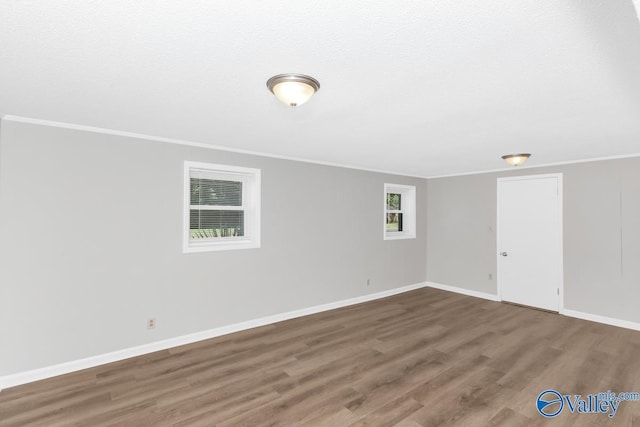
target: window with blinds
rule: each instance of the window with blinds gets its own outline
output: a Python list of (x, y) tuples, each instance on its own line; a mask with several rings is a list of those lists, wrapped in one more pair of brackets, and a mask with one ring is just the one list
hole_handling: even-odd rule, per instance
[(260, 215), (259, 211), (260, 171), (256, 169), (190, 162), (185, 162), (185, 252), (255, 248), (259, 247), (260, 243), (259, 237)]

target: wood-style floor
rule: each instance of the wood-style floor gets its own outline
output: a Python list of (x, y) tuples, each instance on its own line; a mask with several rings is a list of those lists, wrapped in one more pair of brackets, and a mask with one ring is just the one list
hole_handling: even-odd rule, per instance
[(0, 396), (0, 426), (98, 426), (109, 425), (132, 426), (405, 426), (640, 426), (640, 402), (622, 402), (613, 420), (602, 414), (572, 414), (566, 408), (557, 418), (548, 421), (535, 411), (537, 394), (550, 387), (564, 394), (595, 394), (602, 391), (629, 392), (640, 391), (640, 332), (618, 328), (511, 305), (493, 302), (427, 288), (367, 303), (266, 326), (1, 391)]

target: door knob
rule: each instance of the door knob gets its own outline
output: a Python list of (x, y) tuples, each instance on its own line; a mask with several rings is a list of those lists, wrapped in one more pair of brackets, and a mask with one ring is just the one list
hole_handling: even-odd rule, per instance
[(504, 257), (506, 257), (508, 255), (507, 252), (501, 252), (500, 255)]

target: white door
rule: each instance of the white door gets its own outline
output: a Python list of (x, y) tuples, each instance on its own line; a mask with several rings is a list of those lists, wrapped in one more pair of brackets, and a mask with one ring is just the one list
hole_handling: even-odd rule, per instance
[(498, 178), (498, 215), (497, 219), (498, 277), (498, 292), (501, 300), (559, 312), (562, 293), (563, 272), (562, 247), (562, 174)]

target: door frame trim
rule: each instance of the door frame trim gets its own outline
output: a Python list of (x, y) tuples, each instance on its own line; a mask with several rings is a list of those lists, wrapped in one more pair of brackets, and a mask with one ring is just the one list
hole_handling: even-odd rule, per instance
[(560, 256), (558, 262), (559, 281), (558, 306), (558, 313), (562, 313), (565, 309), (564, 304), (564, 248), (563, 244), (564, 228), (564, 218), (563, 207), (564, 203), (563, 194), (563, 173), (551, 173), (546, 174), (514, 176), (497, 178), (496, 185), (497, 198), (496, 209), (496, 253), (495, 251), (496, 261), (497, 297), (499, 301), (503, 301), (502, 294), (502, 277), (499, 259), (500, 253), (500, 203), (501, 199), (500, 190), (500, 183), (507, 181), (519, 181), (537, 179), (556, 178), (558, 183), (559, 214), (560, 218), (560, 223), (559, 240)]

